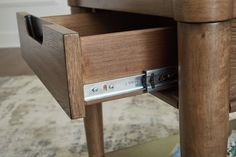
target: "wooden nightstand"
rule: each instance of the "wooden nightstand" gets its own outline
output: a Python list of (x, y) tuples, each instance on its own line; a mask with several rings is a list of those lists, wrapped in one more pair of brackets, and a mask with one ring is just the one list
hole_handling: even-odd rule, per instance
[[(85, 123), (90, 157), (104, 157), (101, 102), (149, 92), (149, 88), (153, 88), (152, 93), (180, 110), (180, 126), (182, 157), (226, 157), (229, 111), (236, 111), (236, 76), (235, 65), (236, 61), (235, 48), (235, 29), (236, 25), (233, 19), (236, 15), (233, 0), (217, 0), (213, 1), (207, 0), (144, 0), (140, 1), (134, 0), (68, 0), (73, 15), (38, 18), (26, 13), (18, 13), (18, 21), (22, 51), (25, 59), (59, 103), (67, 114), (72, 118), (80, 118), (85, 117)], [(176, 74), (178, 70), (179, 87), (170, 88), (177, 79)], [(160, 90), (168, 86), (168, 90)], [(166, 80), (164, 76), (171, 78)]]

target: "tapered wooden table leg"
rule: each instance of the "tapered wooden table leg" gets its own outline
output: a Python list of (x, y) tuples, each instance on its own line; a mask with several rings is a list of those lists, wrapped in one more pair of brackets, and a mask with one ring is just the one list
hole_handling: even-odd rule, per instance
[(95, 104), (97, 105), (86, 106), (86, 116), (84, 119), (85, 128), (86, 132), (87, 143), (88, 147), (89, 157), (104, 157), (104, 145), (103, 132), (103, 128), (102, 109), (102, 104)]
[(230, 75), (229, 66), (230, 44), (230, 22), (221, 22), (219, 23), (191, 24), (183, 23), (178, 23), (178, 35), (179, 57), (179, 89), (180, 119), (180, 129), (182, 157), (226, 157), (227, 136), (228, 130), (229, 98), (229, 85), (230, 81), (229, 79)]

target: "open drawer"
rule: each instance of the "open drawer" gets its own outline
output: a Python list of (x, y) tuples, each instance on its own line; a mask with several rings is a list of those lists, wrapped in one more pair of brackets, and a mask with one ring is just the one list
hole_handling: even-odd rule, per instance
[[(176, 32), (175, 23), (168, 19), (160, 19), (159, 17), (124, 13), (107, 12), (105, 13), (85, 13), (70, 15), (38, 18), (27, 13), (18, 13), (17, 15), (21, 47), (22, 53), (25, 60), (55, 98), (67, 114), (72, 118), (85, 117), (85, 105), (91, 104), (124, 97), (132, 95), (144, 93), (145, 91), (140, 88), (136, 90), (124, 92), (118, 92), (112, 95), (94, 99), (85, 99), (86, 94), (88, 94), (88, 89), (95, 83), (101, 82), (134, 76), (140, 76), (146, 70), (175, 66), (177, 63)], [(106, 91), (113, 90), (117, 87), (102, 84), (101, 89), (91, 88), (91, 92), (96, 92), (100, 90)]]

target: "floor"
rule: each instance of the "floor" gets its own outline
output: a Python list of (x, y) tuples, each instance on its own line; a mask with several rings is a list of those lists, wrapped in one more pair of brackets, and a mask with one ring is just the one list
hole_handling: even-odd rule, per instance
[(18, 48), (7, 48), (3, 49), (4, 48), (0, 49), (0, 77), (3, 76), (9, 76), (26, 75), (32, 75), (34, 74), (27, 65), (24, 61), (22, 57), (21, 56), (20, 49)]
[[(70, 120), (47, 90), (24, 62), (20, 56), (19, 49), (0, 49), (0, 127), (0, 156), (15, 157), (87, 157), (87, 150), (83, 122), (81, 119), (77, 120)], [(178, 111), (162, 101), (148, 94), (144, 95), (103, 103), (104, 117), (104, 124), (105, 148), (107, 152), (123, 149), (133, 146), (138, 145), (152, 141), (166, 137), (173, 136), (176, 140), (178, 133)], [(163, 142), (163, 148), (157, 147), (161, 150), (167, 146)], [(167, 149), (169, 151), (173, 149), (172, 146)], [(120, 155), (126, 151), (119, 151)], [(139, 146), (134, 149), (141, 150)]]

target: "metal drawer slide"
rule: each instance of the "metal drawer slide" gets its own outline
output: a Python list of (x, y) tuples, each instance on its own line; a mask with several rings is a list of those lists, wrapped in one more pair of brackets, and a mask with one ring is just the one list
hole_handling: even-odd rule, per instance
[(134, 92), (139, 90), (143, 90), (147, 92), (151, 92), (158, 91), (170, 88), (176, 86), (177, 86), (178, 78), (178, 74), (177, 67), (165, 67), (163, 68), (151, 70), (147, 70), (142, 74), (128, 77), (111, 80), (96, 83), (84, 85), (84, 95), (85, 101), (91, 101), (123, 94)]

